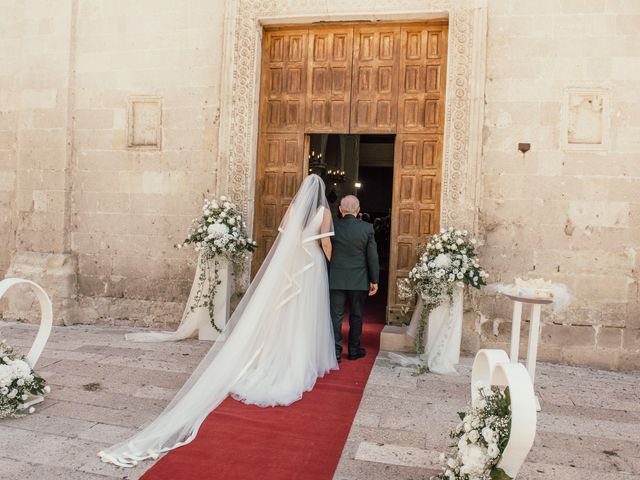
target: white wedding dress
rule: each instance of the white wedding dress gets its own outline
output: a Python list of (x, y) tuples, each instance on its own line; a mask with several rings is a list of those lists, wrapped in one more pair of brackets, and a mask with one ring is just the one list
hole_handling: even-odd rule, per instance
[(145, 458), (156, 458), (162, 453), (192, 441), (205, 418), (229, 395), (246, 403), (264, 407), (290, 404), (300, 399), (304, 392), (312, 389), (317, 378), (337, 367), (329, 308), (329, 295), (326, 262), (319, 240), (333, 234), (331, 217), (326, 200), (323, 181), (316, 174), (306, 178), (288, 209), (273, 247), (239, 305), (227, 323), (223, 336), (217, 341), (173, 400), (159, 416), (130, 439), (99, 452), (103, 461), (129, 468)]

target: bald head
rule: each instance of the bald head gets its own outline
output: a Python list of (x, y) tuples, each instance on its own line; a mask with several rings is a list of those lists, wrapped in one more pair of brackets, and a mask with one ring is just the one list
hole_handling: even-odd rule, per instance
[(357, 197), (353, 195), (348, 195), (343, 197), (340, 204), (340, 210), (343, 215), (352, 215), (356, 216), (359, 212), (360, 208), (360, 203)]

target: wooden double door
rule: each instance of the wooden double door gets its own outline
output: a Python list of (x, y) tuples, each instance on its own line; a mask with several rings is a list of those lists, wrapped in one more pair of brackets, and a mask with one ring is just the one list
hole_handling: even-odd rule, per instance
[(346, 24), (265, 28), (263, 38), (254, 235), (260, 245), (254, 256), (253, 271), (259, 267), (274, 241), (280, 221), (307, 171), (309, 133), (395, 134), (391, 246), (389, 273), (389, 312), (392, 316), (400, 307), (396, 285), (399, 278), (406, 277), (416, 258), (416, 247), (439, 229), (441, 165), (444, 124), (447, 44), (447, 25), (445, 21), (431, 21), (426, 23)]

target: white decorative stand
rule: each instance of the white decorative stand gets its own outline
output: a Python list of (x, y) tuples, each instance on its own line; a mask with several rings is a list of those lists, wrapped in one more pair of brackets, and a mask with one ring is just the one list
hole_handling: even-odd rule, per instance
[(472, 403), (474, 407), (480, 398), (477, 385), (508, 387), (510, 395), (512, 420), (509, 440), (498, 465), (510, 478), (515, 479), (527, 456), (534, 443), (537, 422), (536, 401), (532, 382), (528, 372), (521, 364), (511, 362), (505, 351), (496, 349), (483, 349), (478, 352), (475, 358), (472, 370)]
[[(535, 384), (535, 372), (536, 368), (537, 354), (540, 332), (540, 326), (541, 306), (552, 303), (553, 299), (547, 298), (531, 297), (507, 294), (503, 292), (503, 294), (514, 302), (514, 307), (512, 321), (512, 329), (510, 349), (510, 361), (513, 363), (519, 363), (519, 352), (522, 310), (523, 304), (532, 304), (532, 315), (529, 333), (529, 338), (526, 365), (532, 384)], [(539, 412), (541, 410), (538, 398), (536, 396), (536, 407)]]
[[(0, 281), (0, 299), (3, 297), (7, 290), (14, 286), (21, 285), (26, 285), (31, 287), (34, 291), (40, 305), (41, 315), (40, 326), (33, 344), (25, 359), (25, 360), (33, 370), (48, 340), (52, 328), (53, 316), (52, 302), (44, 290), (39, 285), (32, 281), (19, 278), (8, 278)], [(43, 396), (34, 396), (30, 401), (23, 403), (23, 408), (27, 408), (32, 405), (42, 402)]]
[[(217, 287), (214, 299), (214, 317), (217, 327), (223, 330), (229, 317), (232, 282), (231, 270), (228, 261), (223, 260), (219, 262), (218, 276), (221, 283)], [(211, 341), (219, 339), (224, 341), (224, 333), (217, 332), (211, 324), (208, 308), (199, 308), (192, 314), (198, 316), (198, 339)], [(208, 279), (208, 281), (213, 281), (213, 279)]]
[[(395, 360), (404, 365), (425, 363), (430, 372), (446, 375), (457, 375), (456, 366), (459, 362), (461, 338), (462, 334), (463, 304), (463, 288), (456, 287), (450, 300), (447, 296), (439, 306), (433, 309), (429, 314), (424, 334), (424, 354), (412, 359), (403, 356), (391, 355)], [(419, 298), (410, 323), (405, 332), (407, 337), (415, 338), (417, 334), (424, 307), (423, 301)]]

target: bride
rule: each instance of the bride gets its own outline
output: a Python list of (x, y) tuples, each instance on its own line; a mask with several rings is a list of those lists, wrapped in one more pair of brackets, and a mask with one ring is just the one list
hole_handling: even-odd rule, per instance
[(215, 343), (183, 387), (162, 413), (134, 436), (98, 453), (102, 460), (124, 467), (132, 467), (140, 460), (157, 457), (162, 453), (191, 442), (205, 418), (229, 395), (243, 402), (264, 407), (290, 404), (300, 399), (305, 391), (310, 391), (318, 378), (337, 367), (330, 313), (326, 259), (331, 259), (331, 243), (328, 237), (333, 235), (333, 225), (322, 178), (311, 174), (304, 181), (285, 214), (275, 243), (242, 300), (229, 320), (224, 333)]

